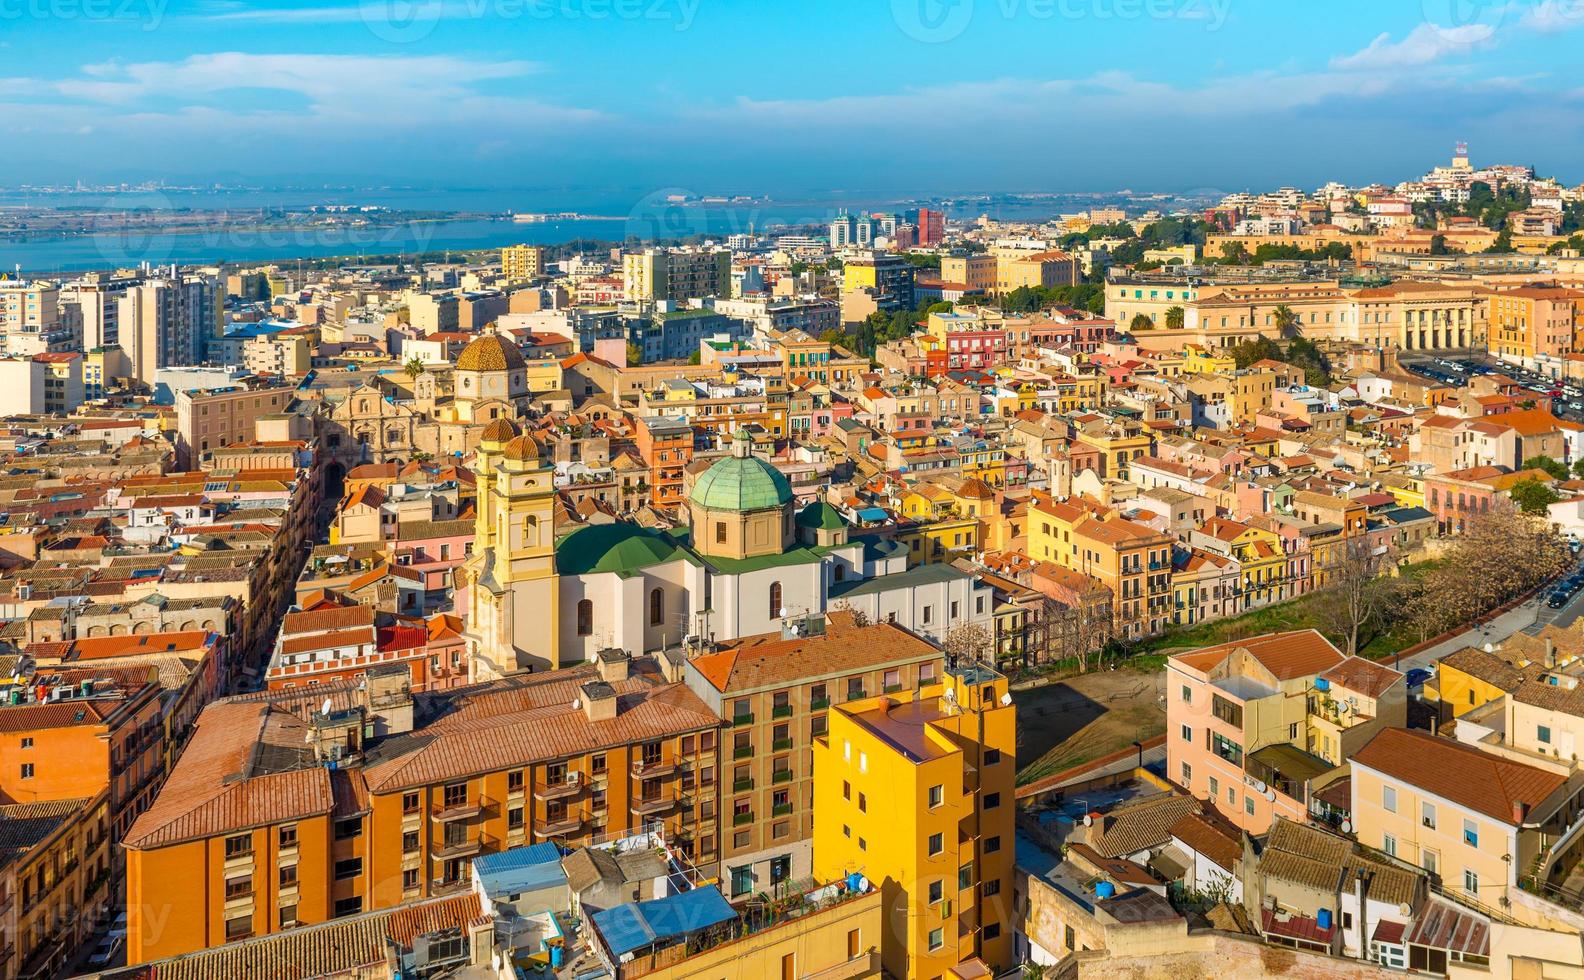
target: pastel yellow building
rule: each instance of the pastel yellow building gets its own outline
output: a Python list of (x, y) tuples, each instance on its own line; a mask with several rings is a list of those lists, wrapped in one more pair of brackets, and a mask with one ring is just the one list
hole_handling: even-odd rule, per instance
[(1183, 347), (1183, 362), (1182, 369), (1184, 373), (1230, 375), (1237, 371), (1236, 359), (1230, 353), (1218, 352), (1199, 344), (1188, 344)]
[(502, 274), (510, 281), (532, 280), (544, 274), (546, 269), (546, 249), (541, 246), (521, 244), (502, 248), (501, 253)]
[(886, 917), (881, 944), (883, 970), (894, 978), (933, 980), (988, 966), (992, 975), (1012, 966), (1015, 745), (1015, 715), (1004, 676), (981, 665), (948, 668), (943, 683), (893, 695), (856, 700), (830, 708), (828, 734), (814, 741), (814, 875), (828, 881), (858, 872), (881, 890)]

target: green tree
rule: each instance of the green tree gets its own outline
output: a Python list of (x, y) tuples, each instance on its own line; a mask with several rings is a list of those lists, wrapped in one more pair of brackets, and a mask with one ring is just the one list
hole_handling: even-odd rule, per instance
[(1129, 327), (1130, 331), (1146, 331), (1154, 328), (1154, 322), (1145, 314), (1139, 313), (1134, 316), (1130, 322)]
[(1504, 228), (1498, 234), (1492, 245), (1485, 249), (1485, 254), (1510, 254), (1516, 251), (1512, 243), (1512, 235), (1510, 230)]
[(1282, 359), (1283, 353), (1280, 345), (1270, 338), (1262, 336), (1257, 339), (1240, 343), (1233, 347), (1232, 352), (1237, 368), (1246, 368), (1258, 361), (1266, 359)]
[(849, 342), (848, 334), (841, 330), (832, 328), (826, 330), (820, 334), (819, 339), (825, 343), (835, 345), (846, 346)]
[(404, 370), (410, 380), (416, 380), (417, 377), (424, 373), (425, 369), (424, 362), (417, 356), (415, 355), (408, 359), (404, 366)]
[(1541, 469), (1557, 480), (1565, 480), (1569, 478), (1569, 469), (1565, 464), (1546, 455), (1538, 455), (1524, 460), (1521, 469)]
[(1429, 254), (1433, 256), (1443, 256), (1451, 253), (1447, 245), (1446, 236), (1441, 234), (1434, 234), (1431, 239)]
[(799, 260), (790, 264), (789, 271), (794, 277), (803, 275), (808, 270), (809, 266), (807, 262)]
[(627, 366), (636, 366), (641, 364), (643, 360), (643, 349), (636, 343), (629, 341), (626, 346), (626, 354)]
[(1183, 329), (1185, 322), (1185, 309), (1181, 306), (1172, 306), (1165, 311), (1165, 324), (1167, 329), (1178, 330)]
[(1273, 312), (1273, 319), (1280, 335), (1284, 337), (1297, 336), (1301, 331), (1301, 319), (1287, 304), (1279, 304)]
[(1515, 484), (1509, 491), (1511, 497), (1523, 513), (1533, 515), (1546, 513), (1549, 506), (1562, 498), (1547, 485), (1534, 478), (1527, 478)]
[(938, 313), (949, 313), (955, 308), (952, 302), (943, 300), (930, 305), (926, 312), (931, 314)]
[[(694, 350), (689, 355), (687, 364), (696, 366), (701, 364), (702, 354), (700, 350)], [(632, 353), (629, 350), (629, 359)]]

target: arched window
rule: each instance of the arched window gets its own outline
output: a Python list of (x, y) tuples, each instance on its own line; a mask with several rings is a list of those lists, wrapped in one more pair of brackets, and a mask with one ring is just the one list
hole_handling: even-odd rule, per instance
[(662, 625), (664, 619), (663, 612), (663, 590), (657, 586), (649, 592), (649, 625), (654, 626)]
[(590, 636), (593, 631), (593, 601), (588, 599), (579, 600), (577, 608), (577, 636)]
[(835, 582), (840, 582), (844, 581), (845, 575), (845, 566), (838, 562), (834, 567), (833, 577)]
[(782, 587), (779, 581), (771, 582), (769, 589), (769, 614), (770, 618), (778, 618), (781, 616), (782, 600)]
[(522, 525), (524, 546), (536, 546), (538, 543), (538, 521), (536, 515), (529, 514), (524, 516)]

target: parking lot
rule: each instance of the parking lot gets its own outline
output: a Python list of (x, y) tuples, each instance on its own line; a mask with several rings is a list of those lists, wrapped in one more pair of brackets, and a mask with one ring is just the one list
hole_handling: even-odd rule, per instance
[(1510, 378), (1538, 397), (1553, 398), (1552, 412), (1560, 417), (1584, 422), (1584, 390), (1573, 384), (1557, 380), (1496, 359), (1484, 354), (1452, 357), (1418, 356), (1400, 359), (1401, 366), (1413, 373), (1441, 383), (1459, 387), (1467, 385), (1471, 379), (1485, 374), (1498, 373)]

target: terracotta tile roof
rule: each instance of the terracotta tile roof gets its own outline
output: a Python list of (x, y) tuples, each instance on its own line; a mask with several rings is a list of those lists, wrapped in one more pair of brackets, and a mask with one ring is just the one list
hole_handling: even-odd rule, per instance
[(367, 606), (354, 605), (291, 613), (284, 617), (280, 633), (287, 635), (327, 632), (374, 624), (375, 609)]
[(280, 644), (280, 654), (289, 655), (311, 651), (376, 643), (376, 631), (371, 627), (362, 627), (353, 629), (283, 638)]
[(1240, 832), (1223, 819), (1200, 813), (1186, 813), (1170, 829), (1170, 835), (1224, 869), (1232, 871), (1242, 859), (1243, 847)]
[(1279, 680), (1288, 680), (1318, 674), (1343, 662), (1343, 655), (1316, 630), (1307, 629), (1252, 637), (1176, 655), (1173, 659), (1200, 670), (1209, 671), (1223, 662), (1236, 650), (1244, 649)]
[(1392, 686), (1405, 678), (1404, 674), (1389, 667), (1353, 655), (1320, 675), (1331, 683), (1376, 699), (1380, 697)]
[(895, 663), (918, 663), (943, 660), (943, 652), (935, 646), (894, 624), (884, 623), (861, 627), (851, 625), (851, 615), (833, 613), (824, 635), (782, 640), (779, 633), (748, 638), (729, 649), (695, 658), (688, 663), (719, 692), (738, 693), (807, 682), (822, 677), (864, 671)]
[(1566, 781), (1562, 775), (1496, 756), (1459, 742), (1408, 729), (1385, 729), (1354, 755), (1352, 761), (1506, 824), (1514, 825), (1514, 805), (1523, 804), (1533, 810)]
[(1525, 672), (1499, 654), (1470, 646), (1448, 655), (1439, 661), (1440, 665), (1460, 671), (1509, 693), (1518, 689), (1525, 679)]
[(1154, 848), (1166, 843), (1170, 838), (1172, 829), (1185, 814), (1201, 812), (1201, 804), (1193, 798), (1172, 793), (1164, 793), (1118, 806), (1104, 813), (1092, 826), (1089, 845), (1103, 857), (1114, 857)]

